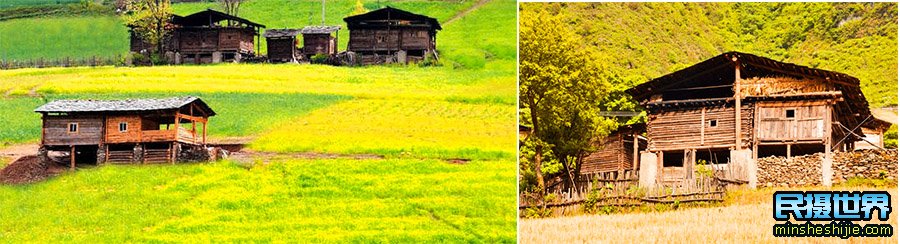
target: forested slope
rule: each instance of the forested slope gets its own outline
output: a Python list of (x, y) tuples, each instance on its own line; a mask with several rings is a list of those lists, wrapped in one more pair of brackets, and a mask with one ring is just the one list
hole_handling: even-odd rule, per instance
[(563, 14), (570, 20), (568, 24), (571, 30), (583, 37), (584, 47), (597, 51), (596, 62), (601, 62), (627, 86), (638, 84), (693, 64), (727, 51), (747, 52), (782, 61), (849, 74), (860, 79), (863, 91), (872, 107), (897, 105), (897, 3), (636, 3), (521, 3), (522, 10), (532, 12), (547, 11), (547, 14)]

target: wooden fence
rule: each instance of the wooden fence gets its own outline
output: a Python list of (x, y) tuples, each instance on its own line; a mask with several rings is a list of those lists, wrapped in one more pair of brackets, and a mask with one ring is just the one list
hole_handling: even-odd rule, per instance
[(79, 58), (70, 58), (68, 57), (52, 59), (45, 59), (43, 58), (27, 60), (0, 60), (0, 69), (38, 68), (55, 67), (66, 67), (95, 66), (126, 65), (125, 56), (121, 55), (115, 55), (117, 56), (100, 57), (96, 56)]
[[(542, 200), (538, 195), (533, 193), (520, 195), (520, 201), (519, 210), (525, 210), (531, 208), (549, 209), (552, 216), (569, 215), (582, 212), (586, 205), (593, 208), (610, 207), (637, 206), (645, 204), (667, 204), (697, 202), (712, 202), (723, 201), (727, 185), (735, 183), (726, 181), (714, 176), (702, 176), (675, 182), (670, 182), (651, 189), (638, 188), (638, 176), (636, 172), (620, 175), (609, 174), (588, 176), (576, 183), (576, 186), (568, 189), (551, 191), (546, 194), (552, 196)], [(579, 182), (586, 182), (584, 185)]]

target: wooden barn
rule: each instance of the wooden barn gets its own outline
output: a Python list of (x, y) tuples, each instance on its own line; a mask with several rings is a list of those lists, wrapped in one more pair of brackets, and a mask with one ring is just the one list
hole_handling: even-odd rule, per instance
[[(201, 63), (238, 62), (243, 58), (255, 56), (258, 51), (259, 31), (266, 26), (242, 18), (210, 9), (185, 16), (173, 16), (170, 22), (173, 29), (164, 46), (163, 53), (171, 53), (174, 57), (173, 63)], [(155, 49), (145, 42), (132, 29), (131, 34), (131, 52), (143, 53)]]
[(298, 62), (301, 58), (297, 46), (298, 42), (297, 35), (299, 34), (299, 30), (295, 29), (268, 29), (264, 34), (267, 46), (267, 57), (270, 62)]
[(176, 97), (178, 98), (121, 100), (59, 100), (50, 102), (37, 108), (35, 112), (42, 114), (41, 156), (47, 159), (50, 152), (61, 152), (67, 155), (72, 167), (79, 163), (95, 164), (108, 162), (113, 163), (171, 163), (188, 160), (205, 149), (208, 119), (216, 113), (200, 99), (195, 97)]
[(436, 32), (442, 28), (435, 18), (417, 14), (390, 7), (380, 9), (363, 14), (344, 18), (350, 33), (349, 37), (348, 50), (360, 55), (364, 64), (392, 63), (397, 62), (402, 63), (422, 61), (427, 55), (437, 58), (436, 49)]
[(621, 127), (607, 136), (599, 139), (594, 142), (597, 151), (588, 153), (580, 158), (582, 162), (579, 171), (580, 175), (589, 175), (611, 173), (618, 175), (628, 172), (633, 172), (639, 169), (639, 152), (646, 149), (647, 145), (647, 140), (642, 135), (645, 130), (645, 124), (633, 124)]
[(640, 181), (643, 186), (681, 182), (693, 178), (695, 163), (700, 160), (711, 162), (713, 166), (730, 174), (730, 178), (747, 182), (754, 188), (756, 184), (756, 157), (781, 156), (786, 157), (823, 152), (825, 156), (821, 169), (823, 185), (831, 185), (831, 152), (853, 150), (854, 142), (863, 137), (861, 128), (874, 124), (866, 99), (861, 92), (858, 79), (845, 74), (782, 62), (746, 53), (728, 52), (675, 72), (652, 80), (627, 90), (648, 112), (647, 132), (648, 146), (640, 155)]
[(318, 54), (333, 55), (337, 54), (338, 50), (337, 43), (338, 43), (337, 34), (341, 27), (339, 26), (308, 26), (299, 31), (303, 37), (303, 43), (302, 54), (308, 59), (312, 56)]

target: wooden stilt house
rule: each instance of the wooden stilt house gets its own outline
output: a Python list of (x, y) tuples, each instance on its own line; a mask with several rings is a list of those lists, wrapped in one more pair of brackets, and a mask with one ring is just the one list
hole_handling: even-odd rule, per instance
[[(185, 16), (173, 16), (170, 23), (173, 29), (164, 46), (163, 53), (170, 53), (175, 56), (172, 62), (177, 63), (214, 63), (234, 61), (238, 62), (243, 58), (255, 56), (258, 52), (259, 35), (260, 29), (265, 28), (265, 26), (249, 20), (210, 9)], [(131, 52), (143, 53), (155, 49), (142, 40), (132, 28), (131, 33)]]
[(363, 14), (343, 18), (350, 32), (348, 50), (360, 55), (364, 64), (392, 63), (396, 62), (403, 63), (419, 61), (430, 55), (436, 59), (436, 32), (442, 28), (435, 18), (417, 14), (390, 7), (380, 9)]
[(195, 97), (179, 97), (160, 99), (107, 100), (59, 100), (50, 102), (35, 109), (42, 117), (41, 156), (46, 157), (50, 151), (61, 151), (68, 154), (71, 166), (75, 167), (76, 163), (173, 163), (205, 149), (208, 119), (216, 113), (203, 101)]
[(823, 152), (822, 181), (824, 185), (831, 185), (831, 151), (850, 151), (863, 134), (861, 128), (873, 123), (868, 104), (860, 89), (859, 80), (849, 75), (782, 62), (746, 53), (728, 52), (681, 70), (652, 80), (627, 90), (648, 112), (647, 135), (649, 142), (646, 150), (641, 153), (640, 176), (642, 185), (677, 182), (692, 179), (696, 161), (703, 160), (732, 173), (735, 179), (745, 181), (755, 186), (756, 175), (755, 158), (769, 156), (790, 156)]

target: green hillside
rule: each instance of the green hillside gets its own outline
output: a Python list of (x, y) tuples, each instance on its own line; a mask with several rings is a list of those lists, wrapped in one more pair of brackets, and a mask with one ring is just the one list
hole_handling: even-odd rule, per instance
[(777, 60), (845, 73), (860, 78), (863, 90), (872, 107), (897, 105), (897, 3), (632, 3), (525, 3), (520, 6), (527, 13), (535, 13), (544, 10), (551, 14), (565, 14), (570, 20), (571, 30), (584, 37), (584, 47), (597, 51), (596, 59), (630, 85), (641, 83), (730, 50), (752, 53)]
[[(0, 21), (0, 60), (18, 60), (70, 58), (107, 57), (126, 54), (128, 50), (128, 33), (120, 17), (110, 14), (56, 14), (46, 16)], [(448, 61), (468, 67), (481, 67), (490, 59), (505, 59), (515, 61), (515, 6), (496, 1), (491, 1), (475, 10), (481, 14), (469, 14), (457, 20), (458, 24), (446, 26), (437, 34), (438, 52), (447, 54)], [(267, 28), (301, 28), (305, 26), (321, 24), (321, 0), (251, 0), (241, 5), (239, 16), (267, 26)], [(388, 1), (377, 0), (364, 0), (362, 5), (369, 10), (390, 6), (437, 18), (442, 23), (474, 5), (478, 1), (472, 0), (448, 1), (409, 0)], [(349, 35), (342, 18), (352, 15), (357, 1), (326, 1), (326, 24), (345, 26), (338, 33), (339, 50), (345, 50)], [(209, 8), (222, 9), (216, 2), (173, 3), (174, 14), (186, 15)], [(261, 39), (260, 52), (266, 53), (265, 39)], [(474, 32), (460, 32), (461, 28)]]

